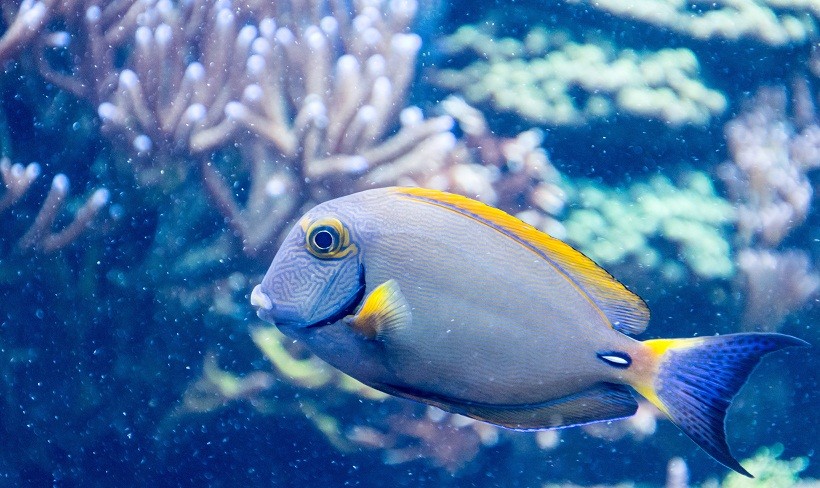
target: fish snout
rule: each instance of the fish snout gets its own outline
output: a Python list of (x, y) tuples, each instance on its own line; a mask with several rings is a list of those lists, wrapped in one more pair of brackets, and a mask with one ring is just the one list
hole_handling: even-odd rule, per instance
[(261, 285), (256, 285), (253, 289), (250, 298), (251, 305), (257, 308), (257, 316), (262, 319), (272, 322), (271, 318), (273, 309), (273, 303), (270, 297), (262, 290)]

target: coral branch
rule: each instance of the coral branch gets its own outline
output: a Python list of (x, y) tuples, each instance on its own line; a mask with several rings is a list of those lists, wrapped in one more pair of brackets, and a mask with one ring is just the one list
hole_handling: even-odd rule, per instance
[(744, 330), (776, 331), (787, 316), (803, 307), (820, 289), (820, 276), (811, 271), (811, 265), (808, 255), (801, 251), (776, 252), (765, 250), (744, 249), (737, 258), (738, 266), (743, 276), (745, 291), (745, 306), (742, 319)]
[(806, 220), (814, 191), (807, 173), (820, 166), (820, 126), (807, 82), (798, 79), (794, 93), (795, 118), (793, 122), (786, 113), (787, 97), (786, 90), (781, 88), (767, 88), (759, 90), (748, 109), (726, 125), (726, 136), (732, 159), (719, 167), (718, 172), (739, 207), (738, 244), (742, 249), (737, 257), (745, 299), (743, 327), (752, 330), (777, 330), (787, 316), (803, 307), (817, 292), (820, 285), (820, 276), (813, 270), (807, 253), (795, 250), (781, 251), (775, 250), (791, 232)]
[(35, 1), (31, 0), (23, 0), (20, 4), (14, 19), (0, 38), (0, 65), (24, 49), (40, 32), (48, 20), (56, 0)]
[[(61, 173), (54, 177), (47, 195), (28, 230), (24, 234), (16, 243), (15, 249), (21, 252), (30, 251), (49, 253), (60, 249), (77, 240), (87, 229), (97, 216), (101, 208), (107, 204), (109, 199), (109, 192), (105, 189), (97, 189), (76, 212), (71, 222), (62, 229), (56, 232), (52, 230), (65, 205), (69, 187), (68, 178)], [(25, 167), (19, 164), (12, 165), (7, 158), (0, 159), (0, 172), (6, 190), (0, 200), (0, 212), (15, 205), (28, 190), (40, 173), (40, 166), (33, 162)]]
[(19, 164), (12, 165), (9, 159), (4, 157), (0, 161), (0, 172), (6, 191), (0, 199), (0, 212), (14, 205), (25, 193), (33, 182), (40, 175), (40, 167), (37, 163), (32, 163), (25, 167)]

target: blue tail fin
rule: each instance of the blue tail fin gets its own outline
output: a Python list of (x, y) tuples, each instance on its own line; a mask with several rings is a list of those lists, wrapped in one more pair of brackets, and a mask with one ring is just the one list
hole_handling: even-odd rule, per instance
[(754, 368), (764, 355), (790, 346), (808, 346), (806, 342), (790, 336), (779, 334), (749, 333), (687, 339), (667, 339), (651, 340), (643, 342), (652, 354), (656, 355), (657, 367), (651, 369), (655, 374), (634, 386), (638, 391), (660, 409), (696, 443), (719, 462), (745, 476), (752, 477), (731, 454), (725, 438), (725, 418), (732, 399), (743, 385)]

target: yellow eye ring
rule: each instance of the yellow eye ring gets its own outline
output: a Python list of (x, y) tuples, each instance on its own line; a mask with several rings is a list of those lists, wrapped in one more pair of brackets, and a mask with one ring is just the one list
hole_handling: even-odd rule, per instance
[(332, 218), (324, 218), (315, 221), (306, 227), (305, 231), (306, 239), (306, 249), (315, 256), (321, 259), (339, 259), (349, 255), (357, 251), (356, 245), (350, 242), (350, 236), (348, 230), (338, 219)]

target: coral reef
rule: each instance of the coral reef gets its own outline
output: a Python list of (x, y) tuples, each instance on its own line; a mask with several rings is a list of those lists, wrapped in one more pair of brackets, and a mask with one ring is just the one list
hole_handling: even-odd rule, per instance
[(2, 11), (5, 28), (0, 37), (0, 64), (3, 64), (19, 52), (38, 35), (48, 20), (48, 15), (52, 10), (57, 2), (53, 1), (46, 3), (41, 1), (23, 0), (16, 5), (9, 2), (3, 2)]
[(792, 43), (806, 43), (818, 37), (818, 22), (820, 18), (820, 6), (816, 2), (797, 0), (720, 0), (712, 2), (696, 1), (689, 3), (677, 0), (644, 0), (625, 2), (617, 0), (564, 0), (569, 3), (602, 10), (616, 16), (638, 21), (664, 29), (668, 29), (699, 40), (716, 39), (736, 40), (745, 38), (775, 46), (780, 46)]
[(424, 416), (398, 414), (387, 418), (384, 430), (367, 426), (354, 426), (348, 434), (348, 439), (365, 448), (380, 450), (385, 464), (400, 464), (421, 459), (429, 459), (436, 465), (454, 473), (458, 471), (475, 458), (482, 446), (492, 447), (499, 441), (499, 431), (497, 427), (458, 415), (449, 414), (434, 407), (428, 407)]
[(778, 488), (795, 487), (800, 485), (800, 473), (804, 471), (808, 465), (808, 459), (804, 457), (797, 457), (787, 461), (779, 459), (784, 450), (783, 445), (777, 444), (770, 447), (761, 449), (751, 458), (742, 463), (755, 474), (755, 479), (751, 480), (734, 473), (729, 474), (721, 483), (721, 487), (725, 488), (758, 487), (767, 487)]
[(447, 69), (436, 72), (434, 82), (441, 87), (459, 91), (470, 103), (490, 105), (495, 110), (514, 113), (534, 123), (545, 125), (578, 125), (596, 119), (602, 120), (628, 114), (662, 121), (674, 126), (685, 124), (703, 124), (726, 109), (726, 100), (720, 92), (707, 87), (699, 77), (698, 60), (690, 50), (683, 48), (644, 52), (617, 48), (604, 44), (572, 42), (565, 33), (552, 32), (543, 27), (532, 29), (522, 41), (511, 38), (494, 39), (491, 34), (473, 26), (464, 26), (443, 41), (443, 49), (450, 55), (472, 54), (481, 58), (462, 69)]
[(807, 176), (809, 171), (820, 166), (820, 126), (814, 121), (812, 96), (801, 82), (797, 105), (804, 104), (801, 110), (803, 121), (799, 130), (789, 119), (786, 112), (787, 95), (785, 90), (774, 88), (762, 89), (756, 96), (749, 109), (727, 124), (725, 131), (732, 160), (720, 167), (720, 174), (734, 200), (739, 203), (738, 214), (739, 240), (745, 246), (760, 245), (775, 248), (791, 230), (805, 221), (813, 193), (812, 186)]
[[(416, 22), (436, 5), (410, 0), (291, 0), (276, 2), (213, 0), (8, 0), (0, 3), (0, 154), (0, 238), (0, 431), (16, 445), (0, 453), (0, 476), (11, 486), (81, 485), (98, 479), (132, 484), (252, 486), (362, 484), (494, 485), (512, 481), (526, 487), (568, 479), (581, 485), (665, 484), (674, 488), (724, 476), (717, 464), (694, 462), (690, 446), (674, 436), (653, 435), (671, 426), (644, 403), (632, 419), (561, 431), (516, 433), (385, 395), (340, 373), (253, 317), (246, 295), (268, 265), (277, 242), (305, 207), (332, 197), (383, 184), (421, 185), (476, 197), (572, 243), (618, 275), (627, 268), (652, 282), (653, 334), (680, 333), (690, 323), (710, 323), (696, 332), (734, 331), (732, 300), (677, 294), (734, 278), (746, 300), (745, 327), (775, 329), (785, 317), (806, 318), (818, 288), (812, 195), (819, 140), (814, 106), (820, 51), (814, 47), (817, 7), (811, 2), (718, 1), (711, 6), (646, 0), (663, 19), (644, 9), (578, 0), (537, 7), (548, 27), (498, 25), (497, 30)], [(799, 419), (815, 404), (816, 371), (785, 360), (777, 366), (778, 388), (772, 388), (773, 371), (736, 408), (748, 416), (762, 405), (778, 405), (777, 417), (738, 434), (767, 444), (795, 432), (795, 452), (814, 452), (816, 426), (783, 419)], [(715, 167), (726, 158), (719, 140), (723, 113), (737, 113), (742, 92), (798, 76), (790, 104), (784, 92), (764, 90), (725, 127), (730, 161), (718, 168), (728, 199), (711, 182)], [(757, 65), (744, 77), (717, 79), (740, 46), (753, 46), (747, 57), (789, 54), (777, 76)], [(586, 10), (634, 27), (630, 32), (587, 29)], [(612, 150), (615, 141), (645, 152), (639, 162)], [(429, 85), (450, 80), (466, 101)], [(643, 44), (628, 40), (660, 29), (665, 34)], [(815, 464), (788, 465), (794, 482), (799, 467), (816, 477)], [(427, 22), (446, 22), (445, 6)], [(443, 58), (441, 69), (416, 73)], [(713, 44), (700, 39), (739, 40)]]
[[(223, 2), (192, 2), (176, 10), (161, 1), (140, 16), (132, 55), (119, 72), (116, 93), (97, 108), (105, 128), (133, 150), (138, 179), (149, 184), (169, 182), (168, 170), (182, 181), (198, 160), (198, 174), (217, 211), (223, 215), (248, 255), (256, 254), (276, 240), (284, 222), (291, 220), (308, 199), (320, 200), (370, 186), (394, 184), (397, 178), (440, 168), (454, 143), (449, 116), (425, 120), (417, 107), (401, 110), (420, 44), (419, 36), (406, 32), (416, 12), (415, 0), (385, 3), (356, 2), (352, 11), (341, 4), (318, 2), (307, 10), (288, 2), (263, 8), (232, 10)], [(229, 165), (228, 173), (248, 171), (249, 187), (246, 195), (237, 194), (212, 156), (214, 149), (239, 147), (240, 160)], [(400, 129), (391, 135), (398, 114)]]
[[(728, 278), (734, 274), (734, 266), (731, 254), (732, 246), (726, 239), (726, 230), (735, 220), (735, 211), (727, 201), (717, 195), (709, 177), (703, 173), (693, 171), (683, 176), (679, 186), (663, 176), (655, 176), (647, 182), (634, 184), (625, 192), (602, 188), (591, 183), (579, 184), (572, 193), (568, 212), (563, 222), (566, 229), (566, 239), (595, 261), (605, 266), (630, 261), (646, 269), (654, 269), (671, 281), (683, 280), (690, 273), (701, 278)], [(665, 247), (671, 245), (672, 251)]]
[(512, 137), (501, 137), (491, 131), (482, 113), (458, 97), (449, 97), (441, 103), (442, 109), (456, 120), (464, 135), (451, 153), (451, 163), (440, 171), (428, 174), (423, 178), (405, 182), (467, 195), (503, 209), (535, 226), (546, 230), (553, 235), (564, 235), (563, 226), (554, 218), (563, 211), (566, 198), (561, 174), (549, 160), (547, 152), (541, 147), (544, 133), (536, 129), (527, 130)]
[(820, 276), (812, 268), (808, 253), (803, 250), (783, 250), (777, 249), (787, 236), (806, 220), (813, 194), (813, 188), (808, 176), (809, 171), (820, 166), (820, 130), (815, 113), (813, 98), (806, 80), (797, 80), (795, 88), (795, 119), (791, 120), (786, 111), (787, 95), (785, 89), (765, 88), (758, 92), (747, 110), (726, 125), (726, 136), (732, 159), (718, 167), (718, 173), (738, 207), (738, 260), (746, 303), (743, 315), (744, 327), (751, 330), (777, 330), (789, 314), (805, 305), (820, 290)]
[[(109, 200), (109, 192), (105, 189), (97, 189), (80, 205), (71, 205), (72, 218), (60, 230), (55, 230), (55, 224), (66, 206), (69, 188), (69, 179), (63, 174), (57, 174), (53, 179), (49, 190), (39, 209), (24, 234), (13, 243), (6, 243), (12, 252), (24, 253), (31, 251), (45, 253), (54, 252), (74, 242), (86, 231)], [(0, 212), (11, 210), (27, 192), (41, 172), (40, 166), (34, 162), (24, 167), (20, 163), (12, 164), (8, 158), (2, 157), (0, 161), (0, 173), (5, 190), (0, 199)], [(12, 224), (3, 221), (4, 230), (12, 229)]]

